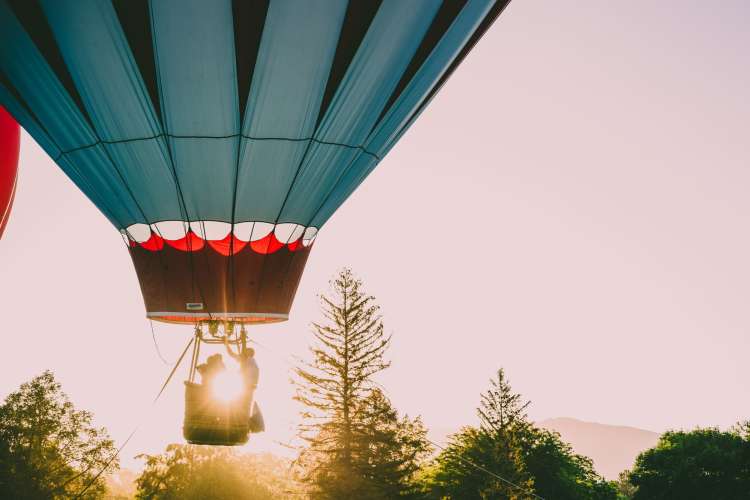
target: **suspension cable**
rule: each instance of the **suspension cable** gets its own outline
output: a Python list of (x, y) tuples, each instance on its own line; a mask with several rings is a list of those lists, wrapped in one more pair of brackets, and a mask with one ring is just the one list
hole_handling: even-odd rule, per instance
[[(534, 498), (540, 500), (545, 500), (544, 498), (525, 487), (515, 483), (484, 467), (457, 454), (453, 454), (458, 460), (507, 484), (526, 494), (530, 495)], [(275, 356), (291, 367), (296, 369), (298, 367), (287, 358), (293, 359), (298, 362), (303, 360), (289, 354), (284, 355), (271, 349), (256, 341), (251, 339), (250, 342), (254, 343)], [(447, 448), (425, 437), (426, 441), (443, 451), (450, 452)], [(376, 381), (372, 381), (389, 399), (391, 398), (384, 386)]]
[[(501, 481), (506, 484), (539, 500), (545, 500), (544, 498), (525, 487), (507, 479), (492, 471), (480, 465), (457, 454), (453, 454), (457, 459), (462, 462)], [(80, 498), (94, 483), (119, 455), (139, 429), (142, 423), (139, 423), (113, 455), (92, 479), (74, 498)], [(152, 406), (156, 403), (168, 385), (187, 352), (197, 337), (193, 336), (188, 343), (153, 401)], [(249, 341), (270, 352), (290, 366), (295, 367), (293, 363), (285, 359), (283, 355), (273, 350), (253, 339)], [(449, 449), (427, 438), (424, 439), (444, 452), (450, 452)], [(89, 471), (90, 467), (67, 481), (61, 487), (66, 485)], [(384, 388), (381, 384), (377, 384), (384, 393)], [(157, 344), (157, 353), (160, 355)], [(291, 355), (286, 355), (290, 357), (294, 359)]]
[[(120, 454), (125, 447), (139, 430), (146, 415), (143, 415), (139, 422), (131, 432), (123, 443), (98, 472), (85, 486), (82, 490), (77, 493), (73, 498), (78, 500), (96, 481), (109, 467), (112, 463)], [(165, 390), (195, 339), (195, 336), (191, 338), (173, 367), (147, 411), (151, 411)], [(87, 473), (94, 466), (93, 465), (75, 476), (64, 483), (61, 487), (63, 487), (79, 477)]]
[[(527, 488), (511, 481), (503, 477), (498, 474), (479, 465), (474, 462), (464, 458), (456, 453), (452, 454), (460, 461), (473, 467), (517, 489), (539, 500), (545, 500), (545, 499)], [(445, 452), (450, 452), (450, 450), (443, 446), (425, 437), (425, 440), (434, 446)]]
[(166, 360), (162, 354), (158, 344), (156, 338), (153, 322), (153, 320), (149, 319), (153, 342), (155, 347), (156, 352), (161, 361), (167, 366), (171, 366), (173, 363)]
[[(299, 366), (294, 363), (298, 363), (302, 361), (301, 359), (289, 354), (284, 354), (280, 353), (261, 343), (254, 339), (248, 339), (248, 342), (255, 344), (279, 359), (290, 367), (295, 369)], [(290, 361), (290, 359), (293, 360), (295, 361)]]

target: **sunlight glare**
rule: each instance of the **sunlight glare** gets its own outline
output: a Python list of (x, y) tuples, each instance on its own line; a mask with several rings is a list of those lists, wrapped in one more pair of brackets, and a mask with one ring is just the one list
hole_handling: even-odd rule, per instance
[(239, 372), (226, 370), (216, 376), (212, 386), (213, 396), (223, 401), (231, 401), (241, 396), (243, 389), (242, 378)]

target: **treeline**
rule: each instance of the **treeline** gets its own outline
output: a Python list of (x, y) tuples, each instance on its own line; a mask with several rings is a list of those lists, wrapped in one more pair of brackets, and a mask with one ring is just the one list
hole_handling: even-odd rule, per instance
[(232, 449), (224, 447), (201, 446), (172, 444), (161, 455), (143, 455), (139, 457), (145, 459), (145, 468), (135, 481), (136, 498), (143, 499), (231, 499), (262, 500), (276, 498), (298, 498), (303, 492), (301, 485), (294, 478), (288, 461), (268, 454), (256, 455), (235, 453)]
[[(464, 426), (443, 445), (431, 442), (420, 418), (400, 414), (388, 397), (387, 390), (374, 381), (377, 374), (390, 367), (386, 356), (391, 337), (386, 336), (378, 305), (348, 269), (332, 280), (330, 293), (321, 296), (321, 321), (312, 324), (314, 337), (308, 361), (301, 364), (295, 373), (296, 397), (302, 409), (297, 459), (288, 460), (268, 455), (241, 454), (232, 449), (174, 444), (158, 455), (141, 455), (145, 467), (135, 480), (133, 497), (141, 499), (250, 499), (301, 498), (326, 499), (553, 499), (558, 500), (747, 499), (750, 491), (750, 421), (725, 431), (713, 428), (666, 432), (655, 447), (640, 454), (631, 471), (624, 471), (618, 481), (607, 481), (597, 474), (590, 459), (575, 453), (559, 434), (535, 426), (525, 413), (530, 403), (514, 391), (501, 368), (477, 402), (478, 426)], [(0, 498), (37, 499), (78, 498), (129, 498), (128, 494), (109, 491), (105, 479), (117, 467), (116, 448), (104, 429), (92, 427), (90, 413), (75, 409), (50, 372), (45, 372), (8, 396), (0, 408)]]
[(314, 342), (311, 348), (311, 360), (297, 370), (297, 399), (305, 409), (299, 436), (305, 441), (296, 464), (308, 496), (323, 499), (355, 498), (378, 499), (403, 498), (428, 499), (504, 499), (546, 498), (555, 499), (617, 499), (616, 486), (597, 475), (590, 460), (574, 453), (555, 433), (535, 427), (526, 416), (527, 402), (514, 392), (501, 369), (482, 397), (477, 410), (480, 421), (479, 427), (465, 427), (451, 437), (447, 446), (435, 449), (420, 419), (399, 415), (384, 390), (374, 381), (374, 376), (389, 366), (385, 356), (390, 340), (384, 333), (383, 321), (374, 298), (363, 291), (361, 281), (344, 269), (332, 283), (331, 294), (321, 296), (323, 321), (313, 324)]

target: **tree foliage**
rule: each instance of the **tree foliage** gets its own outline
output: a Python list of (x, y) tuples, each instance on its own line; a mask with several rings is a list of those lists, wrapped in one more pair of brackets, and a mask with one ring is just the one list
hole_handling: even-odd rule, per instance
[(134, 498), (136, 493), (136, 480), (139, 474), (135, 471), (125, 468), (121, 468), (107, 476), (106, 481), (106, 489), (105, 500), (129, 500)]
[(145, 462), (145, 468), (136, 481), (137, 491), (136, 498), (154, 500), (200, 499), (231, 500), (262, 500), (294, 496), (300, 491), (290, 472), (290, 464), (284, 460), (268, 455), (240, 455), (227, 448), (176, 444), (167, 445), (164, 453), (157, 455), (139, 455)]
[(420, 420), (400, 417), (383, 392), (377, 388), (372, 377), (390, 365), (383, 357), (391, 338), (386, 336), (376, 300), (362, 291), (362, 283), (345, 268), (331, 283), (332, 297), (321, 296), (322, 311), (325, 321), (313, 324), (315, 342), (311, 348), (312, 360), (297, 369), (297, 399), (304, 407), (300, 436), (305, 444), (297, 460), (313, 496), (317, 498), (394, 498), (414, 494), (412, 479), (420, 461), (429, 451), (425, 430)]
[(430, 498), (467, 499), (525, 499), (539, 497), (550, 499), (617, 499), (614, 487), (596, 474), (589, 459), (573, 453), (571, 447), (560, 439), (559, 434), (534, 427), (525, 413), (529, 403), (513, 391), (501, 368), (488, 390), (482, 395), (478, 413), (480, 424), (478, 428), (466, 427), (451, 437), (448, 445), (438, 456), (422, 477), (424, 493)]
[(750, 423), (745, 422), (727, 433), (715, 428), (701, 428), (690, 431), (670, 431), (663, 434), (655, 447), (640, 454), (629, 477), (630, 482), (637, 488), (632, 499), (666, 500), (676, 499), (687, 500), (713, 498), (728, 500), (747, 499), (750, 491)]
[(368, 487), (371, 491), (367, 498), (386, 498), (411, 497), (417, 495), (417, 487), (413, 480), (424, 458), (432, 451), (427, 438), (427, 431), (419, 418), (411, 419), (407, 416), (399, 417), (398, 413), (386, 396), (376, 388), (363, 403), (361, 413), (364, 432), (355, 434), (356, 449), (359, 455), (355, 463), (357, 470), (363, 475), (368, 485), (376, 485), (375, 489)]
[(631, 500), (634, 496), (637, 489), (630, 481), (631, 470), (624, 470), (618, 475), (618, 479), (614, 483), (614, 484), (619, 496), (618, 498), (622, 500)]
[(533, 480), (527, 469), (523, 459), (523, 443), (530, 427), (525, 411), (529, 403), (523, 402), (520, 395), (513, 393), (502, 369), (497, 372), (497, 378), (491, 381), (491, 387), (481, 397), (480, 405), (477, 411), (480, 421), (479, 428), (465, 427), (450, 438), (448, 446), (437, 457), (430, 476), (427, 480), (426, 490), (432, 498), (486, 498), (525, 499), (533, 489)]
[[(105, 429), (93, 427), (91, 412), (76, 410), (50, 371), (44, 373), (23, 384), (18, 391), (11, 393), (0, 407), (0, 498), (39, 499), (71, 498), (91, 484), (81, 498), (100, 498), (105, 492), (104, 474), (95, 480), (96, 475), (115, 454), (114, 446)], [(118, 467), (117, 461), (112, 459), (109, 470)]]
[(563, 442), (559, 433), (531, 426), (524, 448), (524, 462), (530, 474), (534, 480), (534, 489), (536, 493), (547, 499), (588, 499), (592, 500), (617, 499), (616, 485), (606, 481), (596, 473), (590, 458), (574, 453), (570, 444)]

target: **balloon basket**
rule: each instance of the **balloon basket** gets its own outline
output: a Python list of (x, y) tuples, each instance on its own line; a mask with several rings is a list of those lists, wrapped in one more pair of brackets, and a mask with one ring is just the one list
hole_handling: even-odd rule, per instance
[(183, 430), (183, 435), (187, 442), (191, 444), (230, 446), (242, 445), (248, 442), (250, 430), (250, 420), (251, 398), (245, 397), (230, 401), (223, 401), (217, 400), (208, 388), (193, 382), (185, 381), (185, 410)]

